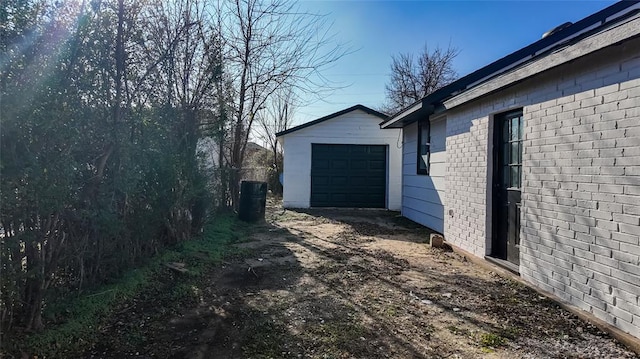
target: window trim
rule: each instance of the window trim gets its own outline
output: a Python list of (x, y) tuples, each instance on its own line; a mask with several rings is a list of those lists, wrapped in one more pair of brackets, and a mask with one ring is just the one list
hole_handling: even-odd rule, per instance
[[(523, 166), (524, 142), (524, 115), (523, 108), (519, 108), (494, 115), (494, 126), (497, 126), (497, 123), (503, 121), (509, 121), (508, 127), (509, 135), (511, 134), (512, 119), (519, 118), (519, 122), (520, 132), (517, 140), (513, 140), (510, 135), (507, 141), (509, 150), (510, 152), (514, 143), (518, 143), (520, 159), (520, 163), (511, 163), (511, 152), (506, 153), (503, 149), (504, 141), (501, 137), (505, 136), (504, 128), (500, 128), (497, 132), (494, 132), (493, 146), (494, 148), (494, 162), (497, 158), (496, 156), (500, 157), (502, 167), (509, 167), (509, 183), (504, 183), (504, 177), (503, 169), (499, 168), (495, 162), (493, 165), (493, 176), (497, 178), (501, 177), (500, 181), (506, 189), (522, 190), (522, 179), (523, 175), (522, 170)], [(513, 187), (511, 181), (511, 167), (519, 167), (518, 173), (519, 173), (518, 179), (519, 183), (519, 187)], [(509, 156), (508, 160), (505, 156)]]
[[(417, 121), (418, 133), (417, 149), (417, 153), (416, 157), (417, 161), (416, 167), (418, 175), (429, 175), (430, 169), (431, 140), (431, 131), (430, 121), (428, 117)], [(424, 126), (426, 126), (427, 140), (425, 141), (423, 140), (422, 135)], [(421, 168), (422, 155), (426, 155), (425, 168)], [(423, 141), (425, 143), (426, 153), (422, 153), (422, 145)]]

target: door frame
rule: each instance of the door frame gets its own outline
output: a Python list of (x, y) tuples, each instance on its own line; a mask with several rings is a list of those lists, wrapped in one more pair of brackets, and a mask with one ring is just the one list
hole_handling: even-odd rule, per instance
[[(486, 186), (487, 190), (486, 205), (487, 214), (486, 219), (487, 237), (486, 242), (485, 259), (491, 262), (507, 269), (519, 275), (519, 266), (506, 259), (506, 251), (505, 258), (498, 258), (497, 253), (498, 249), (496, 245), (498, 229), (497, 207), (498, 195), (495, 181), (499, 181), (501, 175), (497, 156), (501, 146), (498, 142), (500, 139), (499, 135), (503, 133), (498, 122), (508, 116), (518, 114), (523, 117), (521, 126), (524, 126), (524, 111), (523, 107), (514, 107), (491, 116), (488, 127), (488, 136), (487, 141), (491, 150), (487, 153), (488, 157), (487, 166), (487, 173), (489, 177)], [(523, 174), (522, 159), (520, 165), (520, 193), (522, 193), (522, 176)], [(523, 138), (520, 138), (521, 144), (521, 155), (524, 155), (524, 143)], [(518, 219), (519, 226), (518, 231), (521, 232), (521, 218)], [(520, 217), (522, 216), (521, 203), (520, 206)], [(518, 234), (521, 241), (521, 233)], [(524, 133), (524, 127), (522, 132)]]

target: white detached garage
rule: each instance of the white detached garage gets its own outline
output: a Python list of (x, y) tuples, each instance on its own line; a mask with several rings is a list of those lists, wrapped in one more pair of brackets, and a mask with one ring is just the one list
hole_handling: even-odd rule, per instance
[(283, 204), (285, 208), (331, 207), (366, 208), (385, 208), (398, 211), (401, 206), (401, 177), (402, 145), (401, 130), (381, 130), (378, 124), (387, 119), (386, 115), (362, 105), (356, 105), (346, 109), (278, 133), (277, 137), (283, 147), (284, 155), (283, 192)]

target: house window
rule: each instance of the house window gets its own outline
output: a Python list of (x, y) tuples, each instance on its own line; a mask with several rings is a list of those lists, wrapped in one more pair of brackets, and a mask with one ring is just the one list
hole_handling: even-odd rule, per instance
[(425, 175), (429, 175), (430, 141), (430, 123), (429, 118), (418, 121), (418, 137), (417, 160), (417, 174)]
[(500, 162), (503, 167), (502, 169), (503, 185), (507, 188), (521, 188), (522, 175), (523, 129), (523, 119), (522, 110), (504, 114), (497, 118), (501, 126), (501, 139), (499, 139)]

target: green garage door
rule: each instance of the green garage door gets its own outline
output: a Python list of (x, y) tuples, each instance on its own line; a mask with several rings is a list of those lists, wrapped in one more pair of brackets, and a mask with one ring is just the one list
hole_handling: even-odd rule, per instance
[(386, 183), (386, 146), (376, 145), (317, 144), (312, 144), (311, 189), (311, 207), (318, 207), (385, 208)]

